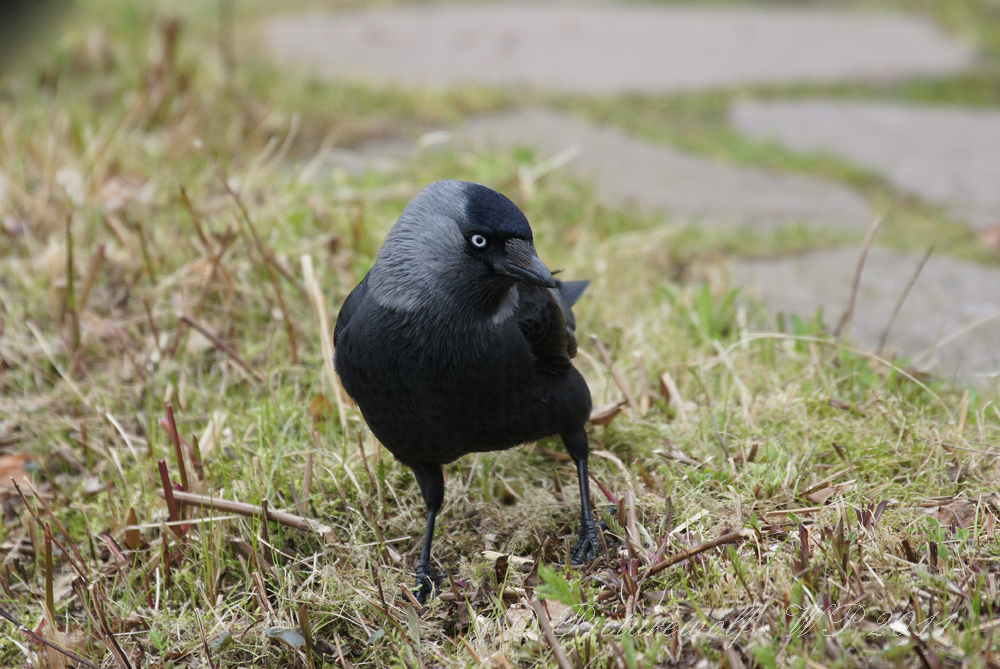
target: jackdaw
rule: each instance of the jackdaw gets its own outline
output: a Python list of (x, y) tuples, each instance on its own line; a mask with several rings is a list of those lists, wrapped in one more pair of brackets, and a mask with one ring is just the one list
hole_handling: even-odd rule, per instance
[(417, 598), (423, 603), (439, 580), (429, 561), (435, 520), (444, 498), (443, 466), (470, 452), (500, 451), (558, 433), (577, 466), (581, 499), (580, 538), (570, 556), (574, 564), (592, 559), (599, 543), (589, 499), (587, 423), (592, 403), (587, 384), (570, 360), (576, 355), (575, 322), (571, 308), (590, 282), (556, 280), (536, 254), (529, 222), (515, 204), (502, 194), (480, 184), (442, 180), (429, 185), (413, 198), (391, 229), (370, 271), (344, 302), (335, 324), (335, 367), (345, 389), (354, 400), (373, 433), (398, 460), (412, 469), (428, 509), (427, 526), (417, 572)]

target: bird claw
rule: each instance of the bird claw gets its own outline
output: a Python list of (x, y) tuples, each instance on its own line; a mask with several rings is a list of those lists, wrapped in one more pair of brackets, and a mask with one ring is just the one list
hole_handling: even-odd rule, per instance
[(418, 568), (416, 575), (417, 588), (413, 591), (413, 595), (420, 604), (424, 605), (429, 597), (433, 596), (434, 592), (442, 582), (442, 576), (437, 573), (432, 567), (428, 567), (426, 571), (422, 568)]
[(579, 532), (579, 538), (577, 543), (570, 554), (571, 564), (584, 564), (591, 561), (597, 555), (600, 542), (596, 525), (591, 523), (587, 525), (581, 525)]

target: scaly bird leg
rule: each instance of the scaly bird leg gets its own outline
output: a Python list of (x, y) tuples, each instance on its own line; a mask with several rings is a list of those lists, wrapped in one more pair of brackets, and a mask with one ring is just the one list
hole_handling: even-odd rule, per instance
[(567, 450), (576, 463), (578, 475), (581, 500), (581, 520), (578, 542), (570, 554), (572, 564), (582, 564), (590, 561), (597, 555), (600, 544), (597, 525), (594, 520), (590, 502), (588, 462), (589, 446), (585, 429), (581, 429), (570, 435), (563, 435), (563, 440)]
[(419, 603), (424, 604), (440, 582), (440, 578), (430, 563), (432, 546), (436, 517), (444, 499), (444, 489), (443, 472), (439, 464), (411, 466), (420, 489), (428, 508), (427, 523), (422, 550), (416, 573), (416, 579), (417, 587), (413, 594)]

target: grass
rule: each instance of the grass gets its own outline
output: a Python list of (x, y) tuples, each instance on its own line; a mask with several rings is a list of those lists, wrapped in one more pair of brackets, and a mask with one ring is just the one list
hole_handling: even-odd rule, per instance
[[(237, 58), (227, 71), (206, 8), (167, 11), (118, 3), (101, 13), (104, 29), (71, 31), (38, 63), (26, 62), (0, 82), (0, 170), (6, 187), (0, 248), (0, 450), (5, 477), (28, 470), (33, 485), (0, 489), (5, 516), (0, 531), (0, 605), (41, 637), (106, 666), (550, 666), (559, 648), (573, 666), (989, 666), (997, 613), (1000, 412), (996, 389), (965, 388), (910, 372), (830, 337), (821, 322), (793, 318), (782, 331), (734, 300), (729, 286), (715, 277), (713, 258), (756, 244), (755, 254), (805, 246), (816, 241), (716, 237), (662, 227), (637, 211), (607, 209), (580, 183), (554, 172), (528, 197), (517, 175), (528, 155), (429, 152), (400, 174), (332, 174), (312, 183), (297, 178), (319, 145), (414, 129), (517, 102), (511, 94), (477, 90), (431, 94), (330, 85), (280, 75), (259, 60)], [(310, 255), (331, 314), (371, 264), (381, 239), (414, 189), (441, 175), (484, 182), (514, 196), (532, 221), (540, 254), (551, 266), (594, 281), (579, 306), (580, 366), (598, 404), (618, 402), (624, 395), (588, 335), (603, 340), (625, 387), (647, 411), (630, 409), (591, 431), (597, 507), (607, 526), (608, 553), (584, 571), (562, 567), (575, 536), (578, 503), (574, 473), (556, 442), (466, 458), (450, 466), (434, 555), (453, 575), (444, 595), (418, 612), (399, 593), (411, 585), (425, 516), (412, 476), (374, 441), (355, 412), (340, 409), (324, 369), (319, 314), (309, 295), (300, 257)], [(731, 159), (841, 177), (881, 197), (900, 223), (938, 232), (948, 223), (923, 204), (904, 204), (885, 185), (824, 158), (803, 158), (744, 144), (719, 125), (725, 94), (700, 97), (593, 102), (585, 110), (649, 135), (672, 119), (690, 119), (689, 148)], [(188, 490), (317, 520), (311, 531), (230, 511), (167, 510), (162, 472)], [(0, 639), (0, 666), (69, 666), (67, 659), (8, 626)], [(657, 563), (722, 536), (733, 540), (658, 571)], [(551, 642), (537, 625), (533, 596), (545, 601), (541, 615), (559, 636)], [(976, 255), (968, 240), (958, 236), (948, 251)]]

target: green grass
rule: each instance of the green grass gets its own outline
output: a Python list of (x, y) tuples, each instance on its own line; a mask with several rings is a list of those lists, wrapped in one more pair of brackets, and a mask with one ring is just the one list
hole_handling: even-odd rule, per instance
[[(133, 666), (427, 666), (555, 666), (552, 647), (539, 633), (529, 604), (532, 593), (545, 600), (571, 663), (593, 667), (742, 663), (748, 666), (985, 666), (985, 652), (999, 652), (988, 623), (998, 616), (997, 452), (1000, 424), (996, 389), (968, 389), (906, 371), (829, 337), (821, 323), (794, 319), (781, 331), (739, 302), (713, 269), (720, 255), (783, 252), (843, 241), (799, 234), (760, 238), (665, 228), (653, 217), (601, 205), (585, 185), (555, 172), (528, 198), (518, 183), (519, 166), (532, 155), (429, 152), (397, 174), (334, 174), (301, 184), (298, 174), (325, 139), (340, 144), (424, 128), (524, 101), (511, 94), (473, 89), (437, 94), (336, 85), (279, 75), (237, 39), (237, 68), (227, 74), (217, 48), (212, 11), (185, 4), (173, 58), (169, 58), (167, 11), (117, 4), (101, 13), (103, 32), (72, 31), (42, 63), (26, 63), (0, 83), (0, 173), (7, 185), (0, 250), (0, 454), (26, 454), (41, 501), (0, 488), (5, 516), (0, 531), (0, 605), (39, 634), (105, 666), (125, 666), (109, 648), (112, 634)], [(627, 410), (606, 427), (592, 427), (592, 470), (618, 504), (594, 490), (610, 553), (585, 570), (563, 569), (577, 526), (576, 476), (557, 443), (467, 457), (447, 468), (447, 502), (439, 522), (434, 556), (452, 572), (457, 589), (419, 613), (399, 595), (411, 583), (425, 516), (411, 474), (373, 441), (356, 412), (340, 413), (324, 372), (318, 316), (306, 293), (300, 256), (311, 255), (330, 315), (370, 265), (385, 233), (416, 187), (442, 176), (482, 181), (515, 197), (532, 222), (539, 253), (549, 265), (594, 282), (579, 306), (580, 366), (599, 404), (623, 397), (588, 336), (595, 332), (607, 346), (626, 387), (639, 398), (650, 387), (648, 412)], [(595, 101), (553, 100), (646, 136), (724, 159), (844, 179), (889, 211), (886, 240), (901, 246), (903, 228), (940, 236), (952, 223), (927, 205), (905, 201), (878, 179), (828, 158), (799, 156), (742, 140), (723, 125), (730, 92), (692, 96)], [(190, 490), (314, 518), (330, 531), (312, 532), (227, 513), (188, 509), (179, 537), (169, 528), (157, 460), (176, 484), (182, 471), (165, 421), (169, 404), (175, 413)], [(897, 95), (990, 103), (996, 79), (901, 85)], [(0, 666), (68, 666), (8, 625), (0, 637)], [(746, 537), (653, 574), (654, 563), (733, 530)], [(898, 636), (881, 622), (909, 613), (918, 632), (933, 615), (941, 634), (933, 639)], [(312, 651), (276, 640), (277, 629), (302, 629), (302, 610), (311, 622)], [(982, 258), (965, 231), (945, 238), (948, 253)], [(213, 159), (238, 183), (248, 222), (213, 167)], [(224, 341), (230, 352), (181, 324), (182, 312)], [(829, 605), (848, 608), (814, 620), (797, 613)], [(861, 510), (889, 501), (878, 522), (862, 522)], [(497, 568), (485, 549), (512, 555), (510, 571)], [(681, 396), (662, 397), (659, 378), (667, 373)], [(89, 268), (101, 243), (105, 249), (88, 291)], [(538, 573), (520, 571), (514, 556), (535, 560)], [(46, 567), (46, 533), (52, 535), (52, 569)], [(259, 15), (253, 6), (237, 10), (244, 21)]]

